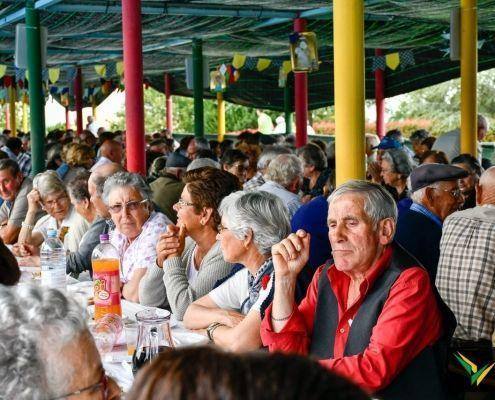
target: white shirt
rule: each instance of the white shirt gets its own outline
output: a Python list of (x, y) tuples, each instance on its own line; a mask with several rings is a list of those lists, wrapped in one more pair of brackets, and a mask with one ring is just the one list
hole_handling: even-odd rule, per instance
[(286, 206), (289, 212), (290, 219), (293, 216), (302, 204), (298, 195), (289, 191), (279, 184), (273, 181), (267, 181), (256, 190), (260, 191), (264, 191), (272, 194), (280, 198)]
[[(249, 270), (245, 267), (209, 293), (210, 297), (219, 308), (232, 310), (236, 311), (240, 311), (242, 305), (249, 296), (248, 278)], [(272, 283), (272, 279), (271, 278), (266, 288), (260, 290), (258, 298), (249, 311), (254, 310), (260, 312), (261, 305), (267, 297), (269, 295)]]
[(190, 264), (188, 265), (187, 272), (187, 276), (189, 284), (192, 285), (196, 279), (199, 273), (199, 271), (196, 267), (194, 259), (196, 254), (197, 249), (196, 245), (191, 256)]
[(90, 171), (92, 172), (97, 168), (102, 165), (108, 164), (113, 162), (109, 159), (103, 156), (100, 156), (96, 163), (91, 167)]
[[(443, 151), (447, 155), (449, 163), (454, 158), (460, 154), (460, 132), (459, 128), (454, 130), (446, 133), (437, 138), (435, 142), (432, 147), (432, 150)], [(481, 166), (482, 154), (482, 147), (480, 142), (477, 142), (478, 160)]]

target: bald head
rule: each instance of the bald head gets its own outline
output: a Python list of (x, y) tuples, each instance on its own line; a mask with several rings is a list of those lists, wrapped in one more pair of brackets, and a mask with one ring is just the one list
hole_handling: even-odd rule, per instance
[(103, 156), (112, 161), (119, 164), (122, 162), (122, 145), (118, 142), (114, 140), (107, 140), (103, 142), (100, 148), (100, 155)]
[(490, 204), (495, 205), (495, 166), (491, 167), (482, 173), (478, 184), (476, 188), (476, 196), (477, 204), (480, 205)]
[(88, 181), (88, 190), (90, 195), (90, 199), (92, 203), (95, 208), (98, 215), (103, 218), (109, 218), (108, 210), (101, 197), (103, 190), (104, 183), (108, 177), (118, 172), (123, 170), (122, 165), (115, 163), (108, 163), (100, 166), (93, 170)]

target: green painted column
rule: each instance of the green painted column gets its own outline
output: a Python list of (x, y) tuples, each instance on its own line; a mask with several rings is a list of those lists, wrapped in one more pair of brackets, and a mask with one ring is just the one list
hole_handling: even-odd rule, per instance
[(204, 120), (203, 97), (203, 66), (202, 43), (202, 39), (194, 39), (192, 44), (193, 70), (193, 81), (194, 103), (194, 133), (196, 137), (204, 137)]
[(32, 162), (32, 176), (46, 169), (45, 160), (45, 134), (44, 97), (42, 87), (41, 45), (40, 42), (40, 25), (38, 12), (34, 7), (34, 1), (28, 1), (26, 5), (26, 32), (28, 67), (28, 77), (30, 108), (30, 126), (31, 140)]
[(288, 79), (284, 88), (284, 110), (285, 116), (286, 130), (286, 134), (292, 134), (292, 115), (293, 117), (292, 110), (292, 92), (291, 87), (289, 84)]

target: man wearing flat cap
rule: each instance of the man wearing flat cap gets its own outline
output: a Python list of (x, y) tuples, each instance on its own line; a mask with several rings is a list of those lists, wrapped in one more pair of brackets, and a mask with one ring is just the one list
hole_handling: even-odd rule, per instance
[(451, 214), (459, 209), (463, 201), (457, 180), (467, 176), (467, 172), (461, 168), (452, 165), (436, 164), (424, 164), (413, 170), (410, 176), (413, 205), (409, 209), (399, 215), (396, 234), (394, 239), (420, 262), (428, 271), (432, 282), (435, 282), (437, 268), (439, 257), (443, 221)]

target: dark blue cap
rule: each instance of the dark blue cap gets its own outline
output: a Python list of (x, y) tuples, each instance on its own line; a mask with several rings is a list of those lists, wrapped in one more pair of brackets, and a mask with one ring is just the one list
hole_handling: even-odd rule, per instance
[(438, 164), (435, 163), (431, 164), (425, 164), (421, 165), (412, 171), (410, 178), (412, 192), (428, 186), (439, 181), (449, 181), (463, 178), (469, 175), (468, 172), (461, 168), (452, 165), (444, 164)]
[(382, 149), (380, 150), (395, 149), (401, 148), (404, 146), (400, 142), (396, 140), (389, 137), (384, 137), (381, 141), (378, 146), (373, 147), (373, 149)]

